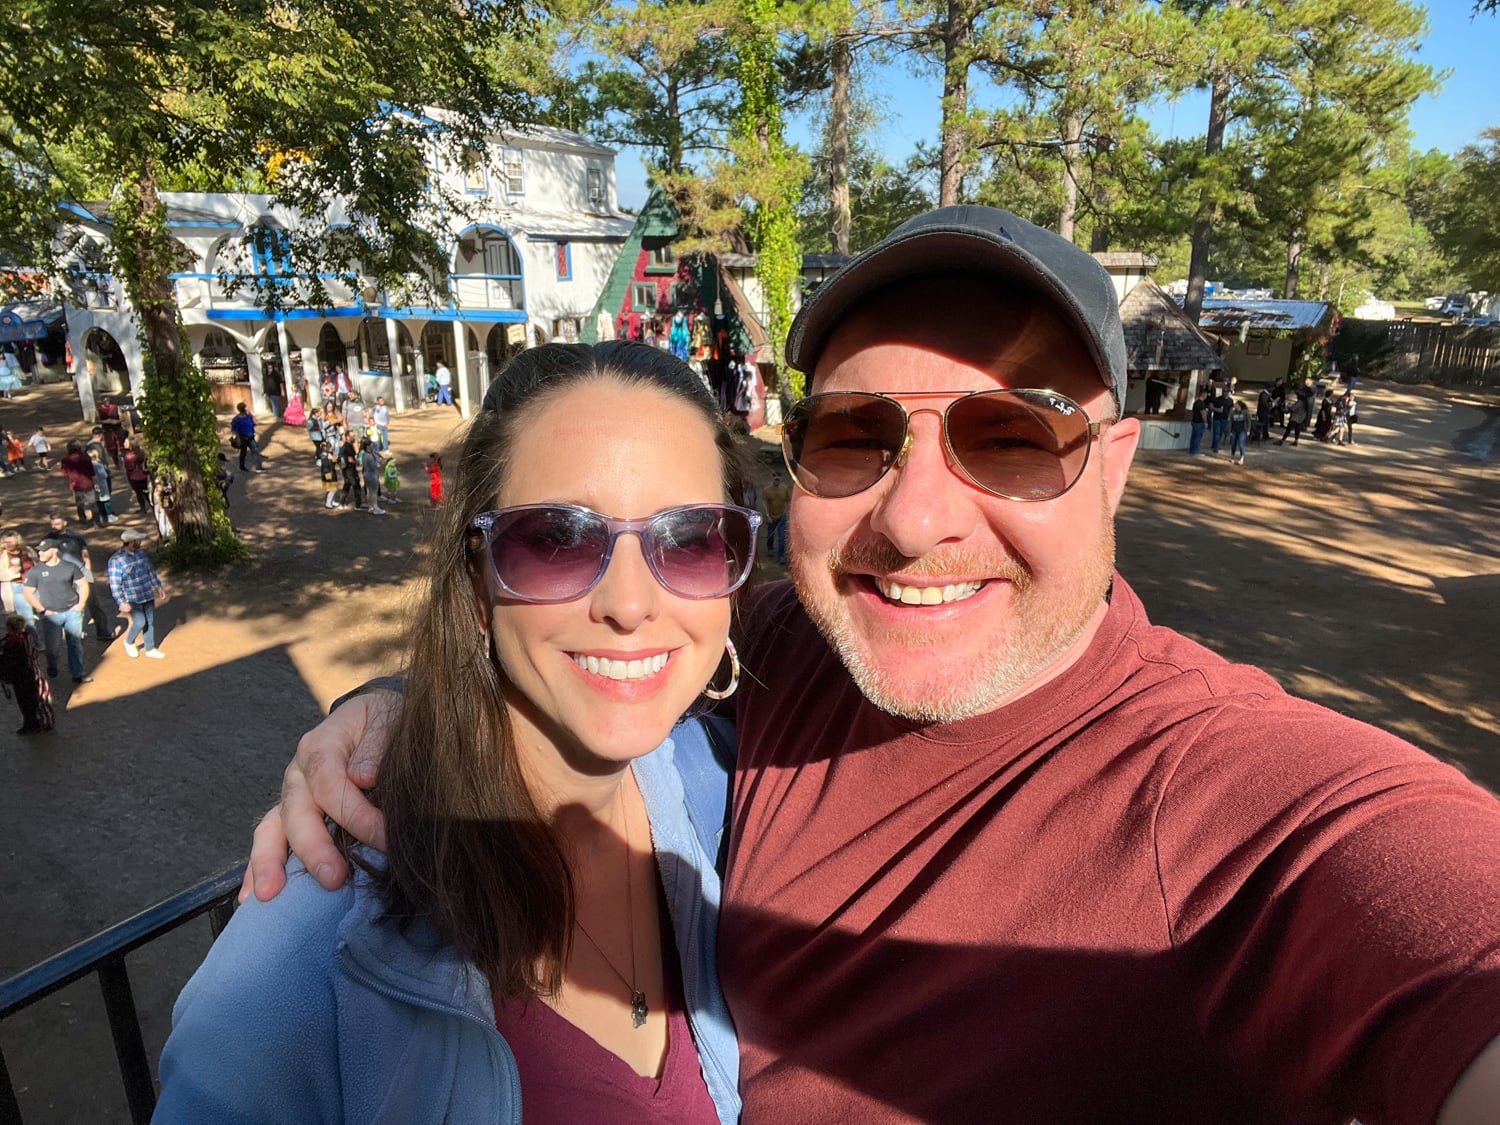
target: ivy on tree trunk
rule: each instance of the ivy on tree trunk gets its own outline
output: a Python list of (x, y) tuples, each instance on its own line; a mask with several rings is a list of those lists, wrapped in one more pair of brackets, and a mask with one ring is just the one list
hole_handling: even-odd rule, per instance
[(195, 547), (204, 562), (232, 557), (240, 552), (239, 542), (230, 524), (222, 496), (204, 482), (216, 459), (219, 443), (211, 389), (186, 347), (171, 277), (178, 246), (167, 230), (166, 209), (159, 196), (153, 164), (147, 159), (120, 184), (112, 204), (113, 246), (117, 269), (137, 314), (144, 361), (144, 398), (140, 406), (152, 469), (171, 486), (173, 505), (168, 509), (175, 540), (191, 555)]

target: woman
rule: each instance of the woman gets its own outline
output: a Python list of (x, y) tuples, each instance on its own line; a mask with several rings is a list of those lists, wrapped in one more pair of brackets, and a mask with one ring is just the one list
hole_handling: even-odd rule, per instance
[(30, 626), (34, 623), (35, 611), (25, 596), (25, 577), (37, 560), (35, 552), (26, 544), (18, 530), (8, 530), (0, 534), (0, 586), (3, 590), (3, 603), (6, 611), (18, 615)]
[[(738, 1116), (736, 1047), (712, 969), (719, 884), (712, 864), (728, 775), (715, 764), (696, 720), (672, 729), (730, 654), (729, 691), (739, 675), (728, 640), (730, 598), (752, 568), (758, 515), (730, 504), (743, 485), (734, 446), (701, 382), (669, 354), (615, 341), (597, 346), (551, 345), (520, 353), (468, 431), (450, 501), (436, 518), (424, 598), (406, 661), (406, 701), (374, 795), (387, 820), (386, 856), (357, 851), (354, 888), (330, 894), (302, 875), (271, 903), (243, 906), (179, 1001), (162, 1063), (158, 1121), (249, 1120), (519, 1121), (589, 1121), (731, 1122)], [(717, 824), (693, 811), (715, 789), (720, 803)], [(679, 764), (690, 743), (704, 756)]]
[(126, 478), (135, 496), (139, 512), (146, 512), (150, 506), (149, 494), (150, 478), (148, 459), (139, 438), (131, 438), (125, 450), (123, 457)]

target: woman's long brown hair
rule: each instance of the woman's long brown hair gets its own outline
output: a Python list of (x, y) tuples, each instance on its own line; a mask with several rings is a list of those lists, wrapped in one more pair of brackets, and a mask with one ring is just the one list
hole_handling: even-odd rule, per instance
[(689, 367), (658, 349), (620, 341), (599, 345), (550, 345), (522, 352), (493, 383), (462, 444), (452, 495), (440, 515), (426, 565), (426, 594), (419, 599), (406, 671), (406, 697), (372, 797), (386, 817), (388, 850), (383, 864), (360, 864), (373, 874), (391, 917), (404, 924), (421, 917), (487, 974), (496, 996), (509, 998), (557, 992), (568, 954), (574, 921), (573, 881), (566, 852), (544, 820), (524, 781), (508, 716), (509, 684), (475, 612), (475, 577), (483, 577), (485, 543), (473, 520), (495, 506), (517, 434), (546, 404), (565, 391), (594, 379), (655, 389), (698, 408), (720, 451), (726, 499), (739, 503), (745, 477), (740, 456), (711, 395)]

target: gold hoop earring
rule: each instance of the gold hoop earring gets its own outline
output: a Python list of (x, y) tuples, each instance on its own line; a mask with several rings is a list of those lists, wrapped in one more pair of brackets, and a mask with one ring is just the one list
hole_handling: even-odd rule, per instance
[(731, 639), (726, 638), (725, 647), (731, 665), (731, 676), (728, 685), (722, 690), (716, 690), (711, 687), (705, 687), (702, 694), (708, 698), (717, 701), (721, 701), (733, 695), (737, 689), (740, 677), (740, 665), (735, 647)]

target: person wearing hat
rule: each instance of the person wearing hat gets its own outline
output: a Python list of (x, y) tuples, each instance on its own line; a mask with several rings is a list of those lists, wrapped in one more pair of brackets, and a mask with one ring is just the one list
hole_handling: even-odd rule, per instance
[[(1500, 801), (1398, 737), (1286, 694), (1271, 678), (1156, 625), (1114, 564), (1115, 519), (1141, 432), (1124, 414), (1127, 356), (1114, 286), (1100, 264), (1070, 241), (999, 209), (958, 205), (913, 218), (825, 281), (802, 305), (785, 345), (789, 364), (809, 374), (809, 394), (787, 414), (781, 440), (796, 489), (789, 512), (790, 582), (762, 585), (741, 610), (738, 745), (717, 962), (741, 1044), (740, 1092), (747, 1121), (1372, 1121), (1494, 1123), (1500, 1100)], [(279, 810), (258, 827), (247, 884), (263, 899), (280, 889), (287, 836), (320, 883), (336, 886), (349, 868), (327, 833), (321, 809), (378, 847), (382, 818), (365, 799), (395, 708), (362, 691), (300, 742)]]
[(122, 548), (111, 556), (108, 562), (108, 574), (111, 591), (123, 614), (128, 614), (131, 623), (122, 644), (128, 657), (135, 658), (139, 651), (135, 642), (143, 636), (145, 657), (164, 660), (165, 656), (157, 646), (154, 629), (154, 610), (158, 600), (166, 601), (165, 590), (150, 560), (140, 546), (149, 538), (144, 532), (131, 529), (121, 533)]
[(64, 635), (69, 669), (75, 683), (93, 682), (86, 672), (83, 655), (83, 610), (88, 594), (89, 580), (77, 565), (62, 558), (63, 541), (50, 536), (39, 543), (37, 549), (39, 560), (26, 575), (25, 595), (42, 627), (48, 665), (48, 676), (58, 674), (57, 653), (60, 633)]

